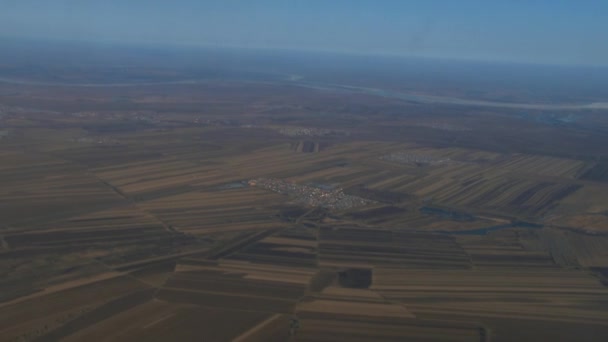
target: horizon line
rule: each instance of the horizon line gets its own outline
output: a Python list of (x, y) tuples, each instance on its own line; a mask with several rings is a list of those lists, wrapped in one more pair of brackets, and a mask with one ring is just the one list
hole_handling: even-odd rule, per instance
[(20, 37), (0, 35), (0, 40), (39, 42), (65, 44), (100, 45), (109, 45), (148, 48), (152, 47), (207, 49), (211, 48), (220, 50), (227, 49), (258, 51), (292, 52), (307, 53), (315, 53), (339, 55), (344, 55), (356, 57), (369, 57), (403, 59), (419, 59), (442, 62), (478, 63), (512, 65), (529, 66), (559, 67), (580, 68), (593, 68), (608, 69), (608, 64), (588, 64), (548, 61), (543, 62), (517, 59), (513, 60), (497, 58), (451, 56), (438, 56), (430, 54), (410, 54), (385, 51), (359, 51), (339, 49), (314, 48), (267, 46), (252, 46), (196, 42), (136, 41), (110, 40), (96, 40), (70, 39), (51, 37)]

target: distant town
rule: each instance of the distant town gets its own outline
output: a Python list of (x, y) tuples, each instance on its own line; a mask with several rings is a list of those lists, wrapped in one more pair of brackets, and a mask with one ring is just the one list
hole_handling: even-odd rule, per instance
[(348, 135), (348, 132), (339, 130), (328, 129), (320, 128), (294, 127), (283, 127), (279, 129), (279, 133), (284, 135), (289, 136), (295, 137), (300, 136), (319, 137), (333, 135)]
[(297, 202), (309, 206), (316, 207), (320, 207), (337, 210), (344, 210), (368, 205), (375, 202), (359, 197), (345, 194), (341, 188), (324, 187), (305, 185), (301, 185), (281, 179), (265, 178), (257, 178), (249, 181), (249, 185), (258, 187), (269, 190), (292, 197)]
[(401, 153), (394, 153), (390, 154), (380, 157), (381, 160), (402, 164), (409, 164), (421, 166), (426, 165), (434, 165), (447, 164), (453, 161), (449, 158), (439, 158), (427, 155), (423, 155), (407, 153), (399, 152)]

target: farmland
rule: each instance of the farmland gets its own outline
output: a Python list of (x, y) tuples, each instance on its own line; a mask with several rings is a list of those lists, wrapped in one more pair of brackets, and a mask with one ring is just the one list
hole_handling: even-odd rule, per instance
[[(0, 341), (202, 341), (448, 341), (534, 341), (543, 340), (606, 341), (608, 330), (608, 189), (606, 174), (608, 133), (603, 110), (575, 109), (580, 125), (556, 125), (523, 118), (516, 109), (497, 106), (481, 109), (469, 101), (464, 104), (429, 103), (294, 83), (255, 79), (249, 83), (235, 80), (165, 84), (86, 86), (0, 82), (0, 168)], [(296, 316), (301, 327), (289, 337), (291, 320)], [(530, 109), (531, 115), (547, 116), (543, 110)]]

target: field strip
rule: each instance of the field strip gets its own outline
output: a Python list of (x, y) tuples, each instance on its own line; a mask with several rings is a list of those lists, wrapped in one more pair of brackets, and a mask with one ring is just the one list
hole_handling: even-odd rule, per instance
[[(280, 298), (269, 296), (261, 296), (244, 294), (237, 294), (233, 292), (212, 291), (206, 290), (195, 290), (186, 288), (174, 287), (171, 286), (167, 287), (162, 287), (161, 289), (179, 292), (197, 293), (202, 294), (221, 295), (229, 297), (250, 298), (258, 299), (275, 300), (283, 302), (295, 302), (295, 299), (285, 298)], [(258, 310), (250, 310), (253, 311), (260, 311)], [(204, 306), (203, 304), (199, 306)]]
[[(431, 314), (448, 315), (460, 317), (472, 317), (478, 320), (480, 317), (489, 318), (498, 318), (521, 319), (539, 321), (546, 321), (570, 323), (590, 324), (599, 325), (606, 325), (607, 323), (603, 317), (598, 318), (592, 317), (581, 317), (562, 315), (552, 315), (547, 311), (534, 313), (532, 314), (521, 311), (506, 311), (498, 312), (494, 310), (487, 309), (483, 310), (466, 308), (448, 308), (444, 307), (438, 308), (432, 307), (430, 308), (417, 305), (408, 305), (411, 311), (418, 315)], [(595, 313), (591, 312), (588, 314), (592, 315)]]
[(9, 301), (8, 302), (0, 303), (0, 308), (24, 301), (46, 295), (65, 290), (90, 284), (97, 282), (114, 278), (126, 275), (128, 273), (122, 272), (108, 272), (89, 278), (79, 279), (65, 283), (57, 285), (52, 286), (44, 289), (38, 292)]
[(434, 293), (438, 292), (443, 293), (447, 292), (458, 293), (522, 293), (547, 293), (552, 294), (556, 293), (579, 294), (589, 294), (606, 295), (608, 290), (599, 287), (595, 288), (584, 287), (578, 288), (553, 288), (531, 287), (503, 287), (481, 287), (477, 286), (457, 287), (433, 286), (419, 285), (413, 286), (385, 285), (376, 285), (370, 287), (371, 290), (378, 291), (396, 291), (405, 292), (412, 291), (426, 293)]
[(180, 258), (198, 254), (206, 252), (210, 249), (206, 248), (201, 248), (203, 249), (198, 249), (190, 251), (164, 256), (141, 260), (129, 263), (114, 265), (111, 266), (111, 268), (119, 271), (123, 271), (130, 270), (139, 266), (146, 266), (150, 264), (159, 263), (161, 262), (174, 260)]
[(247, 340), (247, 338), (254, 334), (268, 325), (279, 319), (282, 315), (280, 314), (276, 314), (259, 324), (246, 331), (232, 340), (234, 342), (242, 342)]
[(142, 327), (142, 329), (146, 329), (167, 319), (171, 317), (175, 316), (176, 313), (171, 313), (156, 320)]

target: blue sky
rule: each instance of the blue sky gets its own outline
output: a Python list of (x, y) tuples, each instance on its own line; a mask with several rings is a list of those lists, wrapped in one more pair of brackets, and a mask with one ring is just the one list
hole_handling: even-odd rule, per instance
[(396, 0), (104, 0), (0, 0), (0, 37), (21, 38), (45, 38), (96, 42), (163, 43), (338, 51), (369, 54), (381, 54), (559, 64), (608, 65), (608, 0), (422, 0), (418, 1)]

